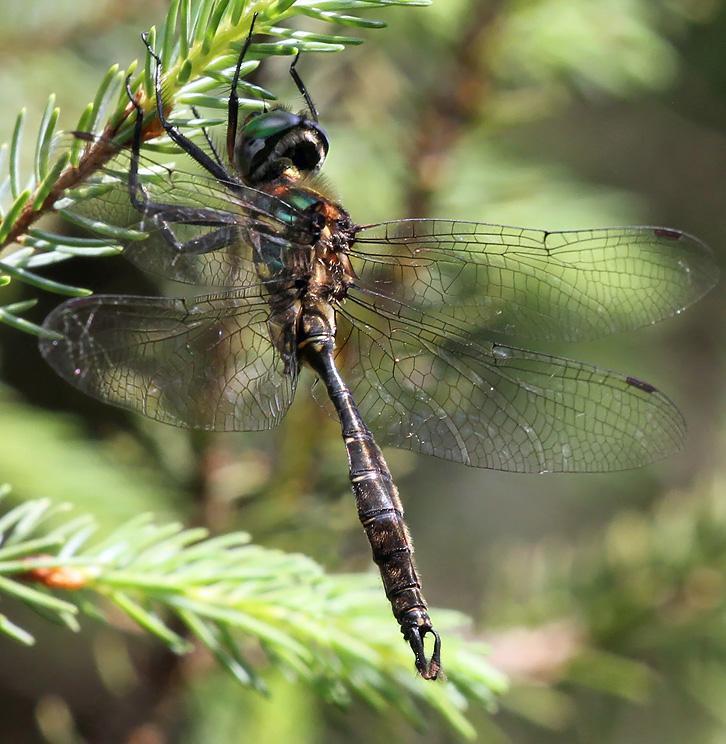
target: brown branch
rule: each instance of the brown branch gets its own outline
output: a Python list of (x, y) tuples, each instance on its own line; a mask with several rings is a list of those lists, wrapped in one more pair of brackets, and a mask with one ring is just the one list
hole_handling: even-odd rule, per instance
[[(21, 237), (43, 216), (53, 210), (55, 204), (67, 190), (77, 187), (102, 168), (120, 151), (118, 145), (112, 142), (133, 109), (132, 105), (129, 103), (121, 116), (114, 122), (109, 124), (100, 135), (91, 142), (82, 155), (77, 166), (70, 166), (63, 171), (39, 208), (33, 209), (34, 197), (40, 187), (39, 183), (6, 238), (0, 244), (0, 253), (6, 247), (20, 241)], [(160, 135), (162, 131), (157, 119), (155, 118), (145, 125), (142, 134), (142, 142)]]
[(34, 199), (32, 195), (6, 238), (0, 246), (0, 250), (18, 241), (30, 228), (36, 222), (45, 214), (52, 210), (54, 204), (63, 194), (67, 190), (75, 187), (86, 180), (90, 175), (105, 165), (117, 151), (111, 146), (104, 131), (104, 136), (89, 147), (81, 158), (78, 166), (70, 166), (63, 171), (55, 184), (39, 208), (33, 209)]

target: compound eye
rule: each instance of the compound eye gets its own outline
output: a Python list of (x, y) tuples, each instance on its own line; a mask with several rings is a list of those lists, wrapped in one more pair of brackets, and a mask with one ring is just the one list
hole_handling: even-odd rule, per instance
[(325, 132), (319, 124), (301, 115), (293, 114), (283, 109), (277, 109), (247, 119), (241, 129), (235, 148), (234, 158), (240, 174), (249, 184), (256, 184), (279, 177), (283, 173), (287, 172), (290, 178), (301, 178), (316, 172), (322, 165), (328, 151), (328, 140)]
[(248, 119), (243, 126), (240, 133), (241, 139), (258, 139), (265, 140), (281, 135), (287, 130), (299, 125), (301, 117), (281, 109), (277, 109), (272, 111), (263, 113), (259, 113), (253, 118)]
[(237, 166), (242, 176), (248, 180), (255, 180), (255, 173), (265, 166), (273, 155), (275, 144), (283, 138), (286, 133), (298, 126), (301, 121), (300, 117), (284, 110), (277, 109), (272, 111), (258, 114), (247, 119), (240, 130), (236, 145), (235, 158)]

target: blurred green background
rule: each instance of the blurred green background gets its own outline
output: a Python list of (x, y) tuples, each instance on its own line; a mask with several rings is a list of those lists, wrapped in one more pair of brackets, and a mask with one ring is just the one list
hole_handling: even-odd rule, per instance
[[(677, 401), (689, 422), (688, 448), (670, 460), (633, 472), (578, 476), (520, 476), (481, 471), (393, 450), (386, 453), (404, 499), (429, 602), (472, 614), (477, 633), (491, 641), (492, 661), (513, 680), (498, 714), (469, 710), (484, 742), (717, 742), (726, 740), (726, 425), (724, 390), (726, 304), (719, 286), (692, 310), (658, 326), (594, 343), (547, 348), (652, 381)], [(308, 55), (300, 65), (333, 144), (325, 171), (333, 190), (358, 222), (428, 214), (555, 229), (637, 223), (669, 225), (694, 233), (713, 246), (721, 266), (726, 233), (726, 2), (713, 0), (440, 0), (428, 9), (393, 9), (383, 14), (390, 27), (340, 55)], [(31, 337), (0, 326), (0, 480), (13, 483), (15, 500), (44, 496), (71, 501), (109, 525), (145, 509), (217, 530), (247, 529), (258, 543), (308, 553), (331, 570), (369, 570), (369, 549), (357, 522), (338, 430), (303, 389), (281, 429), (270, 434), (190, 435), (93, 402), (62, 383), (42, 362)], [(147, 742), (290, 742), (449, 741), (451, 734), (432, 723), (425, 734), (361, 707), (343, 711), (321, 705), (296, 684), (274, 679), (270, 699), (239, 688), (205, 660), (178, 661), (150, 641), (132, 640), (90, 623), (78, 638), (28, 618), (39, 644), (29, 651), (0, 641), (0, 740), (11, 742), (122, 741)], [(0, 0), (0, 140), (8, 140), (19, 107), (27, 106), (31, 132), (51, 91), (57, 94), (64, 126), (70, 129), (109, 64), (140, 57), (139, 32), (163, 16), (165, 0)], [(155, 293), (159, 288), (120, 259), (75, 260), (46, 273), (53, 278), (105, 292)], [(257, 80), (299, 107), (283, 60), (269, 60)], [(16, 282), (3, 294), (6, 302), (24, 299), (26, 288)], [(39, 322), (57, 298), (44, 296), (33, 318)]]

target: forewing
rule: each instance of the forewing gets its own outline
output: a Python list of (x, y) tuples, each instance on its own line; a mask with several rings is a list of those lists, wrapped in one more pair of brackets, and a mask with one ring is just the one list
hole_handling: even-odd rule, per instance
[(449, 329), (426, 316), (388, 301), (385, 311), (373, 312), (365, 297), (354, 292), (341, 310), (340, 339), (349, 339), (339, 356), (362, 416), (383, 443), (478, 467), (520, 472), (585, 472), (627, 469), (660, 459), (680, 448), (686, 430), (678, 409), (654, 387), (629, 377), (572, 360), (493, 343), (478, 345), (448, 334)]
[(275, 252), (269, 264), (280, 271), (285, 269), (284, 261), (298, 244), (309, 245), (313, 239), (306, 216), (290, 205), (266, 193), (235, 183), (224, 184), (202, 173), (191, 173), (154, 162), (145, 156), (141, 161), (141, 182), (150, 202), (167, 206), (166, 214), (145, 213), (133, 207), (128, 188), (130, 153), (124, 149), (101, 171), (92, 177), (84, 187), (71, 194), (74, 202), (65, 210), (93, 222), (138, 232), (121, 237), (125, 257), (144, 271), (183, 283), (222, 288), (252, 285), (258, 278), (256, 263), (269, 257), (259, 253)]
[(626, 227), (554, 232), (471, 222), (431, 219), (415, 219), (381, 223), (360, 228), (351, 251), (361, 285), (427, 312), (435, 312), (455, 320), (472, 332), (480, 329), (532, 339), (574, 341), (593, 338), (654, 323), (694, 303), (717, 282), (718, 271), (709, 248), (696, 238), (675, 230), (653, 227)]
[(275, 324), (268, 305), (261, 297), (238, 292), (186, 300), (151, 297), (98, 295), (64, 302), (47, 317), (43, 327), (62, 336), (60, 340), (40, 339), (40, 349), (47, 362), (62, 377), (83, 392), (111, 404), (133, 410), (164, 423), (207, 430), (241, 431), (269, 429), (279, 424), (293, 398), (298, 372), (295, 353), (294, 323), (274, 332), (275, 344), (270, 340)]

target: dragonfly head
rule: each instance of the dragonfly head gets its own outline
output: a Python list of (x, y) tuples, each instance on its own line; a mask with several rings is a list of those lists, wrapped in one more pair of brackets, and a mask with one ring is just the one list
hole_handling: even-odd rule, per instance
[(326, 133), (318, 123), (300, 114), (295, 114), (284, 109), (278, 108), (267, 112), (256, 112), (250, 115), (241, 127), (235, 146), (234, 156), (236, 165), (246, 182), (254, 185), (275, 179), (287, 172), (291, 172), (297, 180), (319, 171), (330, 148)]

